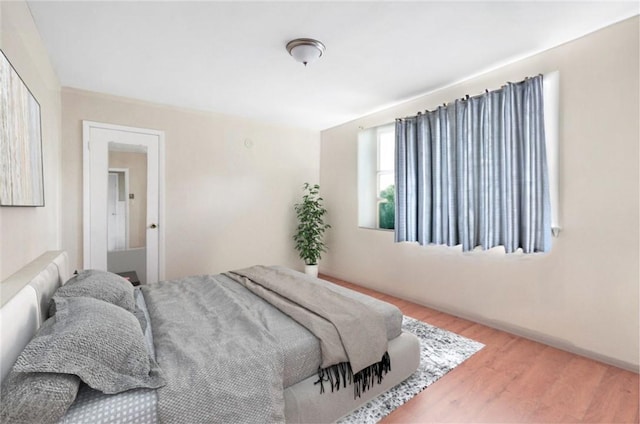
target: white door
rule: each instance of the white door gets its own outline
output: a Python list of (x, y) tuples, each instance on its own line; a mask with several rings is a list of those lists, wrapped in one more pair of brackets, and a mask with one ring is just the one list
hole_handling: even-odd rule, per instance
[[(139, 197), (146, 200), (139, 230), (143, 233), (140, 238), (144, 240), (146, 266), (144, 271), (146, 283), (157, 282), (162, 275), (161, 246), (160, 242), (163, 229), (160, 213), (160, 181), (160, 155), (163, 145), (163, 133), (159, 131), (83, 121), (84, 166), (84, 268), (108, 270), (109, 230), (109, 217), (108, 198), (110, 155), (113, 159), (114, 152), (130, 152), (138, 155), (143, 154), (146, 159), (146, 193), (126, 194), (131, 198)], [(129, 169), (129, 179), (133, 172)]]

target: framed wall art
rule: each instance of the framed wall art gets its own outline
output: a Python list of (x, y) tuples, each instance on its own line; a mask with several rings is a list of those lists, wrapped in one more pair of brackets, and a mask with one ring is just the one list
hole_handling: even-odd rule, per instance
[(44, 206), (44, 184), (42, 150), (41, 123), (40, 105), (3, 52), (0, 49), (0, 206)]

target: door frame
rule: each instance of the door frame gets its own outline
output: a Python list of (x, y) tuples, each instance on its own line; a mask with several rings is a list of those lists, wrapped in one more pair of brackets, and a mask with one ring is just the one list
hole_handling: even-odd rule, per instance
[(165, 135), (164, 131), (105, 123), (83, 120), (83, 213), (83, 267), (86, 269), (91, 268), (91, 238), (90, 234), (91, 222), (91, 206), (90, 202), (91, 194), (91, 187), (90, 140), (90, 136), (92, 128), (145, 134), (158, 137), (158, 254), (158, 280), (165, 280), (165, 165)]

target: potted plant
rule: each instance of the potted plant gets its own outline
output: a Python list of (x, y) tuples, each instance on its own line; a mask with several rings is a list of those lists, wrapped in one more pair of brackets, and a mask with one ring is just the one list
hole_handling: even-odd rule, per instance
[(304, 260), (305, 264), (305, 273), (317, 277), (318, 271), (318, 261), (321, 257), (322, 253), (327, 251), (326, 246), (323, 241), (323, 236), (326, 229), (332, 228), (323, 221), (327, 211), (322, 204), (323, 199), (319, 195), (319, 184), (312, 185), (305, 183), (303, 188), (305, 192), (301, 202), (294, 205), (298, 221), (297, 230), (293, 237), (296, 249), (299, 253), (300, 258)]

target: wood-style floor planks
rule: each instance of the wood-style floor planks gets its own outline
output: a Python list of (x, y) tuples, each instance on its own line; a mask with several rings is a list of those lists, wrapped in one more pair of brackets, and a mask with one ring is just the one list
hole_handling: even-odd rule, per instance
[(579, 356), (571, 357), (566, 368), (562, 371), (546, 393), (540, 399), (541, 403), (548, 406), (554, 406), (566, 411), (569, 415), (577, 417), (584, 417), (589, 406), (594, 397), (608, 366)]
[(623, 406), (638, 401), (640, 396), (637, 377), (626, 371), (615, 368), (609, 367), (599, 385), (607, 390), (598, 390), (585, 415), (585, 421), (590, 422), (634, 422), (638, 422), (638, 410), (634, 411)]
[(331, 277), (320, 276), (325, 279), (394, 304), (406, 315), (481, 342), (486, 347), (386, 417), (382, 423), (623, 423), (638, 423), (640, 418), (640, 399), (638, 374), (595, 361), (404, 300)]

